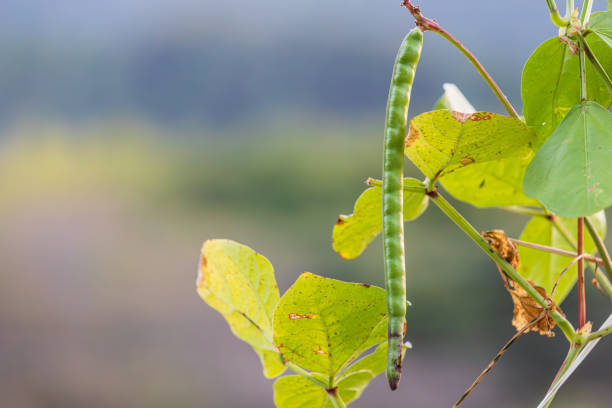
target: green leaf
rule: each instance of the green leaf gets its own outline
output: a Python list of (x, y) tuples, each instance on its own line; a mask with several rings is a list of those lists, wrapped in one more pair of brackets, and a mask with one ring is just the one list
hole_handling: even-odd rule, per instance
[[(536, 130), (540, 145), (548, 138), (573, 106), (580, 102), (579, 60), (577, 55), (572, 54), (568, 45), (556, 36), (546, 41), (537, 48), (528, 60), (523, 70), (521, 90), (524, 107), (523, 112), (527, 124)], [(587, 91), (588, 98), (607, 107), (612, 103), (612, 98), (605, 84), (588, 59), (586, 63)], [(589, 35), (586, 40), (604, 68), (612, 69), (612, 53), (609, 47), (598, 37)]]
[(612, 176), (610, 172), (610, 159), (612, 152), (612, 114), (596, 102), (587, 101), (573, 107), (552, 135), (540, 149), (528, 167), (525, 176), (523, 186), (525, 195), (536, 198), (554, 213), (567, 217), (579, 217), (593, 214), (612, 205)]
[(260, 357), (266, 377), (275, 377), (285, 370), (280, 361), (280, 357), (274, 345), (272, 332), (273, 312), (279, 300), (279, 293), (271, 263), (264, 257), (247, 247), (232, 240), (207, 240), (202, 247), (198, 277), (196, 283), (198, 293), (204, 301), (224, 316), (234, 334), (239, 338), (252, 346)]
[(444, 93), (436, 103), (433, 110), (440, 110), (445, 109), (465, 113), (472, 113), (476, 112), (475, 108), (471, 104), (456, 85), (451, 83), (443, 84)]
[(437, 178), (471, 165), (497, 160), (508, 157), (522, 157), (531, 154), (530, 144), (534, 141), (535, 136), (532, 131), (519, 120), (492, 113), (484, 112), (469, 114), (441, 110), (424, 113), (411, 120), (409, 133), (406, 142), (406, 154), (415, 165), (430, 179)]
[[(353, 215), (340, 215), (333, 229), (332, 238), (334, 250), (344, 259), (353, 259), (359, 256), (376, 236), (382, 232), (382, 188), (378, 186), (366, 189), (359, 197), (355, 203)], [(418, 217), (426, 210), (429, 201), (427, 196), (423, 193), (404, 191), (403, 197), (404, 201), (403, 205), (404, 221), (412, 220)], [(422, 187), (422, 182), (411, 178), (405, 178), (404, 186), (411, 185)]]
[(306, 370), (318, 372), (331, 378), (370, 347), (387, 339), (387, 315), (385, 291), (380, 288), (364, 284), (348, 283), (322, 277), (306, 272), (300, 276), (296, 282), (282, 297), (274, 313), (274, 343), (285, 359), (292, 362)]
[(589, 27), (593, 32), (595, 34), (610, 47), (612, 47), (612, 11), (607, 11), (605, 12), (597, 13), (592, 16), (589, 23)]
[[(533, 281), (537, 285), (543, 287), (549, 295), (560, 274), (571, 262), (572, 258), (554, 254), (530, 248), (519, 246), (520, 265), (518, 271), (522, 276)], [(576, 249), (549, 220), (543, 217), (538, 216), (532, 218), (521, 233), (520, 240), (558, 248), (574, 252)], [(566, 271), (560, 280), (552, 298), (558, 305), (562, 302), (573, 287), (577, 278), (577, 269), (575, 264)], [(605, 213), (602, 211), (590, 217), (600, 235), (605, 237), (606, 229), (606, 222)], [(576, 219), (557, 217), (558, 220), (572, 237), (576, 237), (577, 227)], [(585, 233), (585, 241), (584, 248), (587, 253), (595, 253), (595, 245), (589, 235)]]
[[(382, 343), (375, 351), (352, 364), (338, 376), (335, 382), (341, 399), (347, 405), (359, 398), (371, 380), (386, 370), (386, 363), (387, 343)], [(290, 375), (277, 379), (274, 385), (274, 401), (277, 408), (309, 408), (314, 407), (333, 408), (324, 389), (302, 377), (294, 375)]]

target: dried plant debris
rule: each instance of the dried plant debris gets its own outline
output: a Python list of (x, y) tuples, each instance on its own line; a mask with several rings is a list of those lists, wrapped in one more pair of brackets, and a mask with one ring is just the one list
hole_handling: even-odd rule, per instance
[[(514, 310), (512, 322), (513, 326), (519, 331), (536, 319), (539, 321), (526, 331), (536, 331), (541, 335), (545, 335), (549, 337), (554, 337), (552, 330), (555, 325), (555, 321), (546, 313), (555, 310), (563, 314), (561, 310), (549, 297), (544, 288), (536, 285), (533, 281), (527, 280), (537, 292), (548, 301), (549, 307), (543, 307), (539, 304), (519, 285), (511, 279), (498, 267), (506, 288), (511, 296), (514, 304)], [(480, 233), (493, 249), (515, 269), (517, 269), (520, 263), (518, 251), (515, 245), (506, 235), (503, 230), (493, 230)]]
[(517, 269), (520, 263), (519, 257), (519, 253), (514, 243), (512, 243), (503, 230), (496, 229), (493, 230), (481, 232), (481, 234), (484, 238), (495, 251), (515, 269)]

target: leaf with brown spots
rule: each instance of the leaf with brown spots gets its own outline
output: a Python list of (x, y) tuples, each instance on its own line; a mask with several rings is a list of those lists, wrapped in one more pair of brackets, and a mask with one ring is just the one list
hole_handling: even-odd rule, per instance
[(275, 310), (273, 324), (274, 342), (285, 359), (309, 371), (314, 371), (333, 378), (370, 347), (386, 340), (387, 336), (387, 315), (385, 290), (374, 286), (364, 286), (359, 283), (349, 283), (322, 277), (306, 272), (301, 275), (293, 286), (284, 294)]
[(273, 312), (280, 298), (279, 292), (275, 279), (273, 267), (267, 259), (250, 248), (230, 240), (209, 240), (204, 243), (201, 251), (198, 274), (196, 285), (198, 293), (204, 301), (224, 316), (234, 334), (242, 340), (251, 345), (260, 358), (266, 377), (271, 378), (281, 374), (285, 369), (278, 352), (272, 342), (272, 322)]
[[(498, 267), (501, 276), (505, 286), (511, 296), (514, 306), (512, 324), (518, 331), (530, 323), (535, 319), (539, 319), (538, 323), (526, 331), (536, 331), (540, 334), (550, 337), (554, 337), (552, 330), (555, 326), (555, 322), (549, 315), (544, 313), (546, 310), (551, 311), (556, 310), (563, 315), (563, 313), (560, 308), (553, 303), (549, 298), (549, 308), (544, 308), (533, 299), (522, 287), (512, 280)], [(510, 241), (503, 230), (497, 229), (483, 232), (481, 234), (489, 244), (491, 248), (514, 268), (517, 269), (520, 264), (518, 249), (514, 243)], [(545, 289), (528, 280), (529, 283), (543, 298), (548, 299), (548, 295)]]
[(530, 143), (535, 141), (535, 133), (520, 120), (488, 112), (478, 112), (470, 114), (444, 110), (425, 112), (417, 116), (410, 121), (410, 128), (405, 145), (405, 151), (410, 160), (429, 178), (438, 178), (470, 164), (497, 160), (506, 157), (519, 157), (531, 153)]
[[(423, 113), (410, 121), (410, 128), (405, 144), (405, 154), (430, 179), (439, 179), (443, 186), (460, 199), (478, 206), (531, 204), (538, 203), (527, 198), (521, 192), (522, 175), (534, 153), (532, 147), (537, 139), (535, 133), (520, 120), (488, 112), (464, 113), (442, 110)], [(504, 162), (502, 169), (498, 168), (500, 162)], [(496, 191), (501, 187), (502, 191)]]

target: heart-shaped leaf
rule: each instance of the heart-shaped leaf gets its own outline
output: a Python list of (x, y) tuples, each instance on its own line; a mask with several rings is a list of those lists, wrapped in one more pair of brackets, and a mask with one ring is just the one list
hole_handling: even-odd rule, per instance
[(232, 331), (237, 337), (251, 345), (260, 357), (265, 376), (271, 378), (280, 375), (285, 369), (279, 354), (273, 344), (272, 328), (273, 312), (280, 298), (273, 267), (266, 258), (246, 246), (230, 240), (207, 240), (202, 248), (196, 285), (198, 293), (204, 301), (224, 316)]
[(596, 102), (586, 101), (573, 107), (551, 136), (540, 149), (528, 167), (525, 176), (523, 186), (526, 195), (537, 199), (553, 212), (564, 217), (579, 217), (593, 214), (612, 205), (612, 173), (610, 165), (610, 159), (612, 152), (612, 114)]
[(605, 12), (597, 13), (592, 16), (589, 23), (589, 28), (595, 34), (610, 47), (612, 47), (612, 11), (607, 11)]
[[(523, 113), (527, 124), (533, 127), (538, 134), (538, 139), (542, 144), (548, 138), (573, 106), (580, 102), (579, 57), (571, 52), (569, 45), (555, 36), (541, 44), (529, 58), (523, 70), (521, 90), (523, 102)], [(605, 84), (588, 59), (586, 63), (587, 93), (589, 99), (608, 108), (612, 102), (612, 97)], [(612, 72), (612, 53), (608, 45), (596, 36), (590, 35), (586, 39), (590, 48), (610, 75)]]
[[(521, 275), (542, 287), (550, 294), (560, 274), (571, 262), (571, 258), (521, 246), (519, 246), (520, 265), (518, 271)], [(520, 236), (521, 240), (571, 251), (576, 250), (550, 220), (538, 216), (532, 218), (526, 226)], [(575, 264), (564, 273), (560, 280), (552, 298), (556, 304), (560, 305), (574, 286), (577, 278), (577, 269)], [(606, 235), (606, 220), (604, 211), (589, 217), (602, 237)], [(576, 237), (577, 223), (576, 219), (557, 217), (558, 222), (571, 236)], [(585, 252), (592, 254), (595, 250), (595, 245), (589, 235), (585, 233)]]
[[(333, 229), (332, 238), (334, 250), (344, 259), (353, 259), (359, 256), (374, 238), (382, 232), (382, 187), (377, 186), (366, 189), (355, 202), (353, 215), (340, 215)], [(413, 220), (422, 214), (426, 209), (429, 201), (427, 196), (423, 193), (404, 191), (403, 196), (403, 215), (404, 221)], [(412, 185), (416, 187), (423, 187), (422, 181), (410, 178), (405, 178), (404, 186)]]
[(285, 359), (307, 370), (317, 372), (332, 378), (357, 357), (370, 347), (386, 340), (387, 336), (387, 315), (385, 291), (380, 288), (364, 284), (348, 283), (322, 277), (306, 272), (300, 276), (296, 282), (282, 297), (274, 313), (274, 343)]

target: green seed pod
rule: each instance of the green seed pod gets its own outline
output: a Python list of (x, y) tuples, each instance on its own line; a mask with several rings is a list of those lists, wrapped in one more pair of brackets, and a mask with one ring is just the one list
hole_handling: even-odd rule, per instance
[(383, 166), (383, 236), (385, 275), (389, 321), (388, 332), (388, 344), (387, 377), (391, 390), (397, 389), (401, 376), (402, 349), (405, 332), (406, 294), (404, 247), (403, 222), (403, 186), (404, 142), (407, 126), (407, 116), (415, 71), (420, 57), (423, 41), (423, 34), (420, 29), (414, 28), (405, 37), (397, 54), (394, 66), (387, 104), (384, 143)]

